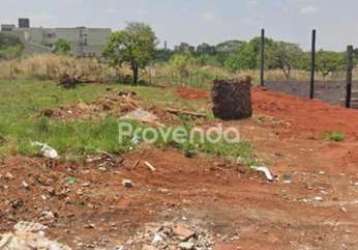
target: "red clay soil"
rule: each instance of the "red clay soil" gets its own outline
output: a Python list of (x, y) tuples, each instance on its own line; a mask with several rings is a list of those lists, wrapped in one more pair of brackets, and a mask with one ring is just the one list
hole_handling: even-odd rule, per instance
[[(253, 103), (254, 109), (256, 113), (269, 115), (284, 120), (290, 131), (297, 135), (304, 133), (309, 136), (317, 137), (322, 136), (328, 132), (342, 132), (351, 137), (358, 138), (358, 110), (348, 109), (338, 106), (333, 106), (318, 100), (311, 100), (299, 97), (291, 96), (286, 94), (270, 91), (260, 88), (253, 88), (252, 93)], [(209, 99), (209, 91), (186, 87), (179, 87), (176, 91), (179, 96), (188, 100), (205, 99)]]
[(209, 94), (207, 91), (199, 89), (182, 86), (176, 89), (177, 94), (181, 97), (188, 100), (195, 100), (204, 99), (208, 99), (209, 95)]
[(358, 110), (348, 109), (337, 106), (333, 106), (317, 100), (311, 100), (274, 92), (264, 90), (260, 88), (255, 88), (253, 91), (253, 98), (254, 108), (257, 113), (261, 113), (273, 116), (285, 120), (293, 133), (298, 134), (303, 132), (310, 133), (314, 136), (318, 136), (323, 133), (337, 131), (343, 132), (351, 137), (358, 138)]

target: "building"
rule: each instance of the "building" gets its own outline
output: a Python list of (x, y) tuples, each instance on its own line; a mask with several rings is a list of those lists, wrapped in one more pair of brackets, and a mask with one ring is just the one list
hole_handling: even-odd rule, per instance
[(53, 51), (55, 43), (60, 39), (63, 39), (71, 43), (72, 55), (77, 56), (94, 56), (98, 57), (102, 56), (103, 49), (104, 49), (111, 34), (111, 29), (107, 28), (88, 28), (84, 27), (66, 28), (45, 28), (41, 27), (37, 28), (30, 26), (30, 20), (25, 18), (20, 18), (19, 21), (18, 27), (12, 24), (1, 24), (1, 31), (18, 37), (23, 43), (25, 47), (25, 53), (31, 54), (36, 53), (49, 53)]

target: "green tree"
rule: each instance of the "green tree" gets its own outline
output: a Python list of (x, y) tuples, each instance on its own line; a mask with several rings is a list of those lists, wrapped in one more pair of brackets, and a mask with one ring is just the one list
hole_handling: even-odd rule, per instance
[(195, 51), (195, 47), (187, 43), (183, 42), (178, 45), (174, 47), (176, 48), (173, 50), (177, 53), (193, 54)]
[(112, 33), (107, 46), (104, 51), (104, 56), (111, 61), (112, 65), (120, 65), (120, 66), (124, 63), (128, 63), (130, 66), (133, 73), (133, 82), (136, 83), (138, 82), (139, 74), (139, 69), (147, 66), (154, 58), (155, 54), (155, 50), (157, 43), (157, 39), (155, 34), (151, 27), (143, 23), (129, 23), (125, 30)]
[(180, 77), (183, 78), (188, 77), (190, 72), (190, 68), (194, 63), (195, 65), (195, 59), (189, 54), (176, 54), (172, 56), (170, 60), (170, 65), (175, 71), (179, 73)]
[(228, 41), (227, 41), (220, 43), (216, 45), (215, 50), (220, 53), (232, 53), (237, 51), (240, 47), (246, 43), (246, 42), (241, 41), (237, 40), (230, 40)]
[(71, 46), (70, 42), (64, 39), (59, 39), (55, 42), (54, 47), (54, 53), (59, 54), (67, 55), (68, 54), (71, 52)]
[(322, 75), (324, 79), (325, 80), (332, 72), (337, 71), (345, 65), (345, 59), (344, 54), (336, 52), (320, 50), (317, 54), (317, 57), (316, 66), (318, 70)]
[(155, 50), (155, 54), (154, 58), (155, 62), (168, 62), (173, 54), (173, 52), (172, 51), (168, 49), (162, 49), (164, 48)]
[(251, 69), (255, 69), (257, 65), (257, 55), (256, 55), (254, 46), (250, 43), (244, 43), (236, 52), (228, 56), (227, 60), (225, 62), (225, 67), (232, 71), (244, 70)]
[(268, 67), (271, 69), (281, 69), (285, 75), (286, 79), (289, 79), (293, 68), (299, 68), (303, 57), (304, 53), (300, 47), (296, 44), (279, 41), (274, 43), (273, 46), (268, 49), (266, 57)]

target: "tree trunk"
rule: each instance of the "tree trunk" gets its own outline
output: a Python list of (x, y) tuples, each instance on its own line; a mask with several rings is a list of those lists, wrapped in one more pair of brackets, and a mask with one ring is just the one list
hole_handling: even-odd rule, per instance
[(133, 63), (132, 65), (133, 79), (133, 83), (136, 84), (138, 83), (138, 79), (139, 69), (137, 64)]

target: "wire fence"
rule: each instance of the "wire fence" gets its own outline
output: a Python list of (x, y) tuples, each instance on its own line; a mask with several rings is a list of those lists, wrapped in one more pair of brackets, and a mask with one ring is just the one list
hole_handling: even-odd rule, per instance
[[(270, 40), (265, 37), (265, 30), (261, 31), (261, 43), (260, 48), (261, 52), (260, 65), (260, 83), (268, 89), (306, 98), (315, 98), (336, 105), (343, 105), (347, 107), (351, 107), (358, 108), (358, 72), (354, 68), (354, 51), (352, 46), (347, 46), (347, 52), (343, 53), (322, 50), (316, 51), (316, 31), (312, 31), (312, 47), (311, 51), (302, 53), (297, 45), (283, 42), (278, 48), (272, 48)], [(272, 71), (273, 66), (277, 69)], [(273, 49), (276, 53), (271, 53)]]

